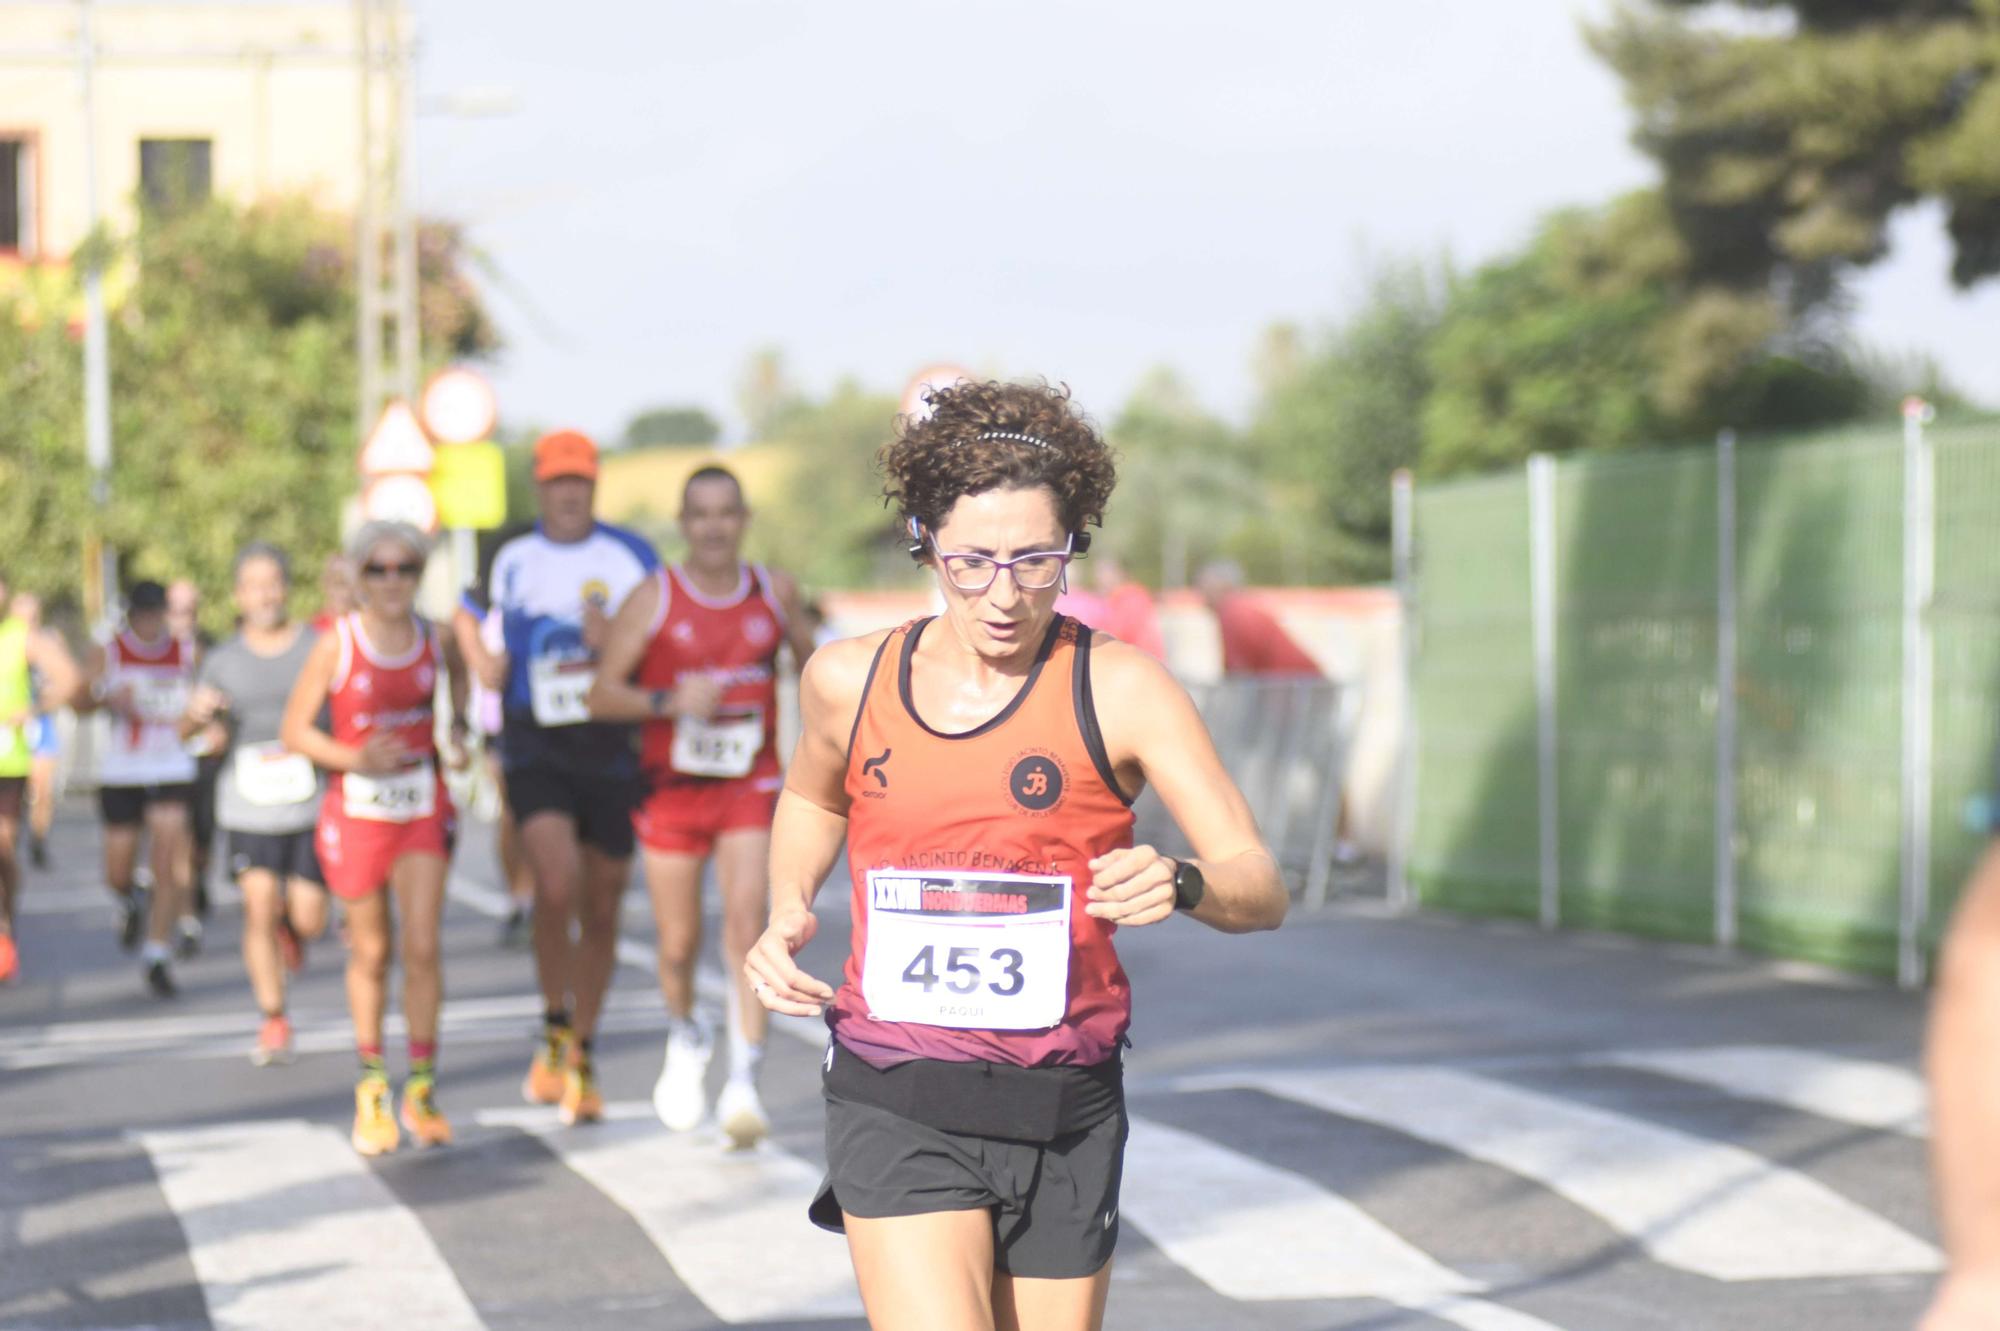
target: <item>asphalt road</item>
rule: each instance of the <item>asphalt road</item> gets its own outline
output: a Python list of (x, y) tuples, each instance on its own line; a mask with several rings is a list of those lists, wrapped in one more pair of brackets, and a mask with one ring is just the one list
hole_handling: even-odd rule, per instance
[[(1128, 1070), (1132, 1127), (1108, 1326), (1136, 1331), (1458, 1327), (1481, 1331), (1804, 1328), (1844, 1331), (1912, 1325), (1940, 1263), (1925, 1176), (1917, 998), (1690, 950), (1436, 918), (1395, 919), (1352, 905), (1293, 919), (1278, 934), (1228, 939), (1179, 919), (1119, 937), (1139, 1003)], [(0, 994), (0, 1327), (862, 1327), (842, 1243), (809, 1227), (802, 1210), (822, 1164), (817, 1031), (803, 1022), (773, 1033), (762, 1086), (776, 1132), (756, 1153), (730, 1155), (708, 1128), (676, 1138), (649, 1117), (663, 1031), (643, 892), (635, 889), (600, 1060), (613, 1121), (568, 1132), (518, 1098), (537, 1013), (527, 955), (498, 947), (489, 832), (468, 828), (448, 910), (441, 1100), (459, 1128), (453, 1147), (362, 1162), (345, 1146), (353, 1073), (335, 943), (318, 945), (293, 995), (302, 1055), (288, 1068), (249, 1066), (255, 1016), (236, 954), (235, 898), (219, 899), (203, 957), (180, 967), (181, 998), (154, 1001), (112, 938), (112, 909), (97, 882), (95, 830), (79, 804), (59, 824), (54, 871), (29, 874), (21, 926), (25, 976)], [(831, 977), (846, 939), (844, 884), (833, 883), (808, 965)]]

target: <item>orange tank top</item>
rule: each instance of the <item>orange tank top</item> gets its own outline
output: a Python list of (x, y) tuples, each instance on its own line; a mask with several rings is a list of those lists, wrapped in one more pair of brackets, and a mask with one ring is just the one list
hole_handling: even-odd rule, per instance
[(853, 887), (851, 952), (828, 1022), (840, 1043), (876, 1067), (922, 1058), (1038, 1066), (1098, 1064), (1114, 1056), (1130, 1022), (1130, 987), (1113, 947), (1114, 927), (1085, 914), (1091, 858), (1132, 844), (1132, 803), (1120, 790), (1097, 727), (1089, 678), (1090, 631), (1071, 617), (1056, 617), (1017, 696), (995, 717), (971, 731), (951, 735), (931, 728), (915, 712), (910, 681), (917, 646), (931, 619), (909, 623), (887, 636), (871, 667), (850, 741), (845, 787), (850, 799), (847, 850)]

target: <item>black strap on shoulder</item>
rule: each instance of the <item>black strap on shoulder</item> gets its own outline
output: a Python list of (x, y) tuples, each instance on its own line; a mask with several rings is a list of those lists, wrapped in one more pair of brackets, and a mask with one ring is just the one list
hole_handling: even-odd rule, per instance
[(895, 632), (886, 634), (874, 653), (861, 693), (847, 745), (846, 755), (850, 762), (862, 718), (865, 713), (878, 671), (890, 641), (896, 636)]
[(1095, 768), (1105, 785), (1129, 808), (1135, 799), (1126, 793), (1117, 777), (1102, 735), (1095, 707), (1090, 665), (1091, 649), (1095, 631), (1079, 622), (1073, 656), (1072, 685), (1073, 704), (1081, 736)]

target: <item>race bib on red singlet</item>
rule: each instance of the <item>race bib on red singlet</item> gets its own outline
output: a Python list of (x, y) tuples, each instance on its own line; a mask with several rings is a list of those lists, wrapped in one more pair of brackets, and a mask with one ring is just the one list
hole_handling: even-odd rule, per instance
[(867, 937), (861, 989), (874, 1019), (967, 1029), (1038, 1030), (1058, 1025), (1066, 1013), (1070, 954), (1071, 881), (1069, 877), (882, 869), (867, 873)]
[(434, 764), (428, 758), (415, 766), (387, 774), (369, 775), (355, 771), (342, 774), (343, 811), (350, 818), (375, 822), (410, 823), (430, 817), (436, 812), (436, 777)]
[(672, 770), (683, 775), (716, 778), (739, 778), (749, 775), (764, 744), (765, 732), (762, 708), (752, 708), (723, 711), (707, 720), (684, 718), (675, 720), (671, 762)]

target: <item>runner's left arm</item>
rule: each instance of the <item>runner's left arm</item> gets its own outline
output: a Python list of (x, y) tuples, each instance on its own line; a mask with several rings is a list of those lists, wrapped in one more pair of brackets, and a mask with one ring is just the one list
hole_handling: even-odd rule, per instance
[(802, 671), (806, 662), (816, 649), (813, 630), (808, 622), (798, 584), (794, 578), (783, 572), (770, 570), (772, 590), (784, 614), (784, 636), (792, 652), (795, 669)]
[[(1193, 848), (1207, 888), (1191, 917), (1225, 933), (1278, 928), (1287, 912), (1290, 897), (1274, 857), (1262, 839), (1252, 810), (1226, 769), (1190, 696), (1160, 662), (1128, 644), (1105, 640), (1092, 650), (1092, 685), (1107, 751), (1116, 772), (1132, 774), (1153, 786)], [(1117, 924), (1144, 926), (1174, 914), (1174, 861), (1149, 845), (1112, 851), (1091, 862), (1094, 878), (1087, 913)]]
[(2000, 1043), (2000, 839), (1991, 842), (1965, 889), (1940, 954), (1925, 1057), (1933, 1107), (1932, 1168), (1949, 1268), (1923, 1327), (1925, 1331), (1968, 1331), (2000, 1325), (2000, 1157), (1992, 1148), (2000, 1128), (2000, 1063), (1992, 1055)]
[(457, 635), (438, 626), (435, 631), (439, 641), (445, 669), (451, 716), (448, 728), (451, 750), (447, 755), (451, 768), (462, 769), (470, 760), (466, 740), (471, 728), (470, 701), (470, 678), (466, 659), (457, 640)]
[(654, 709), (650, 693), (631, 683), (645, 652), (659, 604), (659, 580), (650, 577), (634, 587), (616, 611), (605, 634), (587, 703), (592, 720), (631, 723), (655, 718), (661, 714)]
[(65, 706), (74, 706), (81, 699), (86, 687), (83, 673), (60, 636), (53, 629), (43, 628), (29, 635), (26, 646), (28, 660), (42, 676), (41, 708), (46, 712)]

